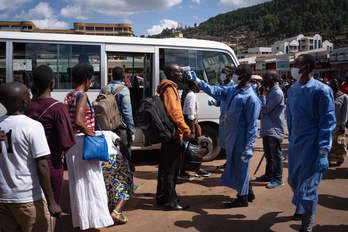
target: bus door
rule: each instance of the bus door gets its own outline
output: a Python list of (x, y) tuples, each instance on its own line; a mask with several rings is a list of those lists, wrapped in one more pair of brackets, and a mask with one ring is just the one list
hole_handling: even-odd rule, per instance
[[(139, 106), (141, 100), (147, 97), (152, 97), (152, 86), (153, 82), (152, 79), (153, 69), (152, 71), (153, 63), (153, 53), (142, 53), (120, 52), (113, 52), (107, 52), (107, 83), (112, 82), (112, 69), (116, 67), (123, 67), (125, 75), (125, 80), (124, 84), (129, 88), (132, 107), (133, 117), (136, 127), (137, 125), (137, 120), (136, 113)], [(132, 144), (135, 146), (143, 146), (145, 143), (145, 139), (141, 130), (137, 128), (135, 142)]]

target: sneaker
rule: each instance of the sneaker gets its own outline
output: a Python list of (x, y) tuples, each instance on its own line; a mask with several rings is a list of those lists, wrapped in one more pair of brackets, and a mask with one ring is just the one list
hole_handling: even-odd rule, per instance
[(209, 177), (211, 174), (205, 170), (203, 169), (199, 169), (196, 173), (197, 176), (200, 177), (198, 176), (205, 177)]
[(187, 173), (183, 173), (182, 175), (177, 176), (177, 179), (183, 181), (191, 181), (195, 179), (196, 178), (192, 176)]
[(266, 188), (271, 189), (273, 189), (284, 185), (283, 181), (279, 182), (280, 181), (271, 181), (271, 182), (267, 184)]
[(264, 176), (257, 177), (255, 180), (258, 182), (270, 182), (271, 181), (271, 177), (266, 176), (268, 175), (262, 175)]

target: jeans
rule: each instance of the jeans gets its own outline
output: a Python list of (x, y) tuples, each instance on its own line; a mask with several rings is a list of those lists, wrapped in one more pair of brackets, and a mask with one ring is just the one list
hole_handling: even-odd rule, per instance
[(266, 171), (265, 175), (271, 178), (272, 180), (273, 181), (282, 182), (282, 176), (283, 168), (282, 159), (281, 140), (271, 136), (266, 136), (264, 137), (263, 138), (263, 144), (266, 160)]
[(180, 162), (182, 150), (181, 141), (178, 139), (172, 139), (171, 141), (162, 143), (161, 149), (161, 153), (159, 162), (158, 173), (157, 191), (156, 196), (157, 204), (162, 205), (167, 205), (174, 206), (178, 203), (177, 198), (176, 189), (175, 191), (177, 177), (179, 169)]

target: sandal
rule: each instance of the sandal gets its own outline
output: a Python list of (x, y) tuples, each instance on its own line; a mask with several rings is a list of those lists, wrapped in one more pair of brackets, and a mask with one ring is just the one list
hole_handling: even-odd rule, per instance
[[(112, 213), (114, 213), (116, 217), (114, 217), (116, 218), (112, 217), (116, 225), (117, 224), (126, 224), (128, 221), (128, 217), (126, 216), (121, 212), (119, 212), (115, 210), (113, 210)], [(123, 219), (120, 218), (122, 217)]]

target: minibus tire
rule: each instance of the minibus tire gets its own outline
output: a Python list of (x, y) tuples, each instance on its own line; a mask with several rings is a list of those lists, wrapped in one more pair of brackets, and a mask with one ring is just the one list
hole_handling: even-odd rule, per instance
[(221, 147), (219, 146), (218, 137), (218, 127), (210, 126), (212, 125), (203, 124), (202, 126), (201, 124), (202, 130), (202, 135), (208, 137), (212, 140), (213, 143), (213, 147), (212, 152), (209, 153), (203, 157), (203, 162), (213, 161), (214, 159), (218, 157), (221, 151)]

